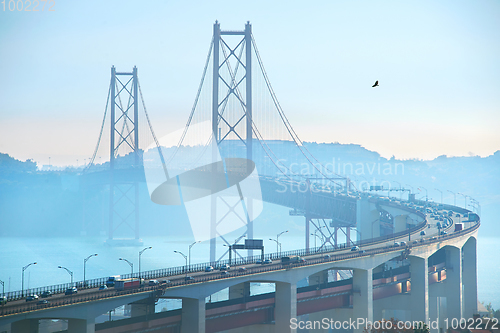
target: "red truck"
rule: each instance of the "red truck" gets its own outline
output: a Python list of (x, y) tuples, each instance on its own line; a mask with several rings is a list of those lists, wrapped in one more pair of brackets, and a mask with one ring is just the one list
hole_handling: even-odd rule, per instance
[(131, 279), (127, 279), (115, 280), (115, 283), (114, 288), (117, 290), (122, 290), (127, 289), (136, 288), (140, 287), (143, 281), (142, 279), (136, 278), (129, 278)]

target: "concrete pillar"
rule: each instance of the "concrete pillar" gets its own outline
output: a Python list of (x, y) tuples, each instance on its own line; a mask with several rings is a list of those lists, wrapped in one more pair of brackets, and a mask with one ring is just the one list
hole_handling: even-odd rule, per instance
[(229, 287), (229, 299), (234, 299), (248, 297), (250, 296), (250, 282), (246, 282), (235, 285)]
[(295, 283), (276, 282), (275, 301), (275, 324), (277, 333), (295, 332), (297, 331), (290, 328), (290, 320), (297, 317), (297, 288)]
[(328, 270), (324, 270), (324, 271), (319, 272), (312, 275), (308, 277), (309, 285), (309, 286), (314, 285), (320, 285), (328, 283)]
[(139, 316), (150, 315), (155, 313), (155, 303), (153, 298), (152, 302), (144, 303), (131, 303), (130, 306), (131, 313), (131, 317), (135, 317)]
[(94, 333), (95, 331), (95, 320), (93, 319), (87, 319), (89, 320), (81, 319), (69, 319), (68, 322), (68, 333)]
[(25, 319), (23, 320), (17, 321), (12, 323), (11, 326), (11, 333), (38, 333), (38, 328), (39, 326), (38, 319)]
[(429, 317), (429, 296), (428, 273), (428, 258), (422, 258), (410, 256), (411, 287), (410, 301), (411, 305), (410, 312), (411, 310), (411, 321), (421, 321), (426, 322)]
[(462, 319), (462, 303), (463, 299), (462, 288), (462, 270), (461, 249), (449, 246), (446, 246), (446, 281), (445, 292), (447, 300), (447, 318), (451, 321), (453, 318)]
[(463, 314), (464, 318), (473, 318), (473, 315), (478, 313), (477, 306), (477, 254), (476, 250), (477, 242), (475, 238), (471, 237), (465, 244), (462, 249), (463, 257), (462, 284), (463, 282)]
[(181, 324), (181, 333), (205, 333), (205, 298), (201, 299), (183, 298), (182, 301)]
[(380, 236), (380, 226), (379, 213), (374, 204), (369, 202), (368, 198), (364, 198), (357, 200), (356, 227), (359, 232), (360, 232), (362, 240), (367, 239), (375, 238)]
[(395, 217), (394, 218), (394, 233), (399, 232), (407, 230), (406, 224), (407, 220), (407, 215), (399, 215)]
[[(362, 318), (368, 321), (373, 322), (373, 282), (372, 269), (362, 270), (364, 269), (353, 269), (353, 318)], [(353, 332), (363, 332), (364, 327), (357, 327)]]

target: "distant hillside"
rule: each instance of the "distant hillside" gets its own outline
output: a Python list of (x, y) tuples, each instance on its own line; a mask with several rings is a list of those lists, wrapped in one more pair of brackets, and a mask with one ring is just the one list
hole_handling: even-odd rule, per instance
[[(319, 171), (309, 165), (308, 158), (323, 172), (331, 175), (336, 174), (349, 177), (356, 188), (362, 190), (373, 184), (383, 184), (385, 188), (412, 188), (419, 198), (425, 198), (427, 188), (427, 197), (437, 202), (441, 201), (441, 190), (443, 202), (453, 204), (454, 198), (452, 192), (456, 193), (456, 204), (463, 207), (466, 199), (457, 193), (467, 194), (467, 205), (471, 203), (469, 196), (480, 202), (482, 217), (481, 235), (500, 235), (500, 227), (497, 221), (500, 215), (500, 150), (488, 157), (450, 157), (442, 156), (430, 161), (385, 159), (377, 153), (353, 144), (327, 144), (305, 143), (303, 150), (312, 154), (317, 160), (303, 156), (291, 142), (276, 141), (268, 143), (272, 150), (276, 152), (283, 172), (287, 173), (292, 171), (311, 177)], [(0, 236), (78, 236), (84, 225), (89, 235), (104, 235), (107, 231), (109, 187), (104, 185), (84, 188), (80, 181), (79, 170), (69, 169), (65, 171), (37, 171), (35, 162), (29, 160), (22, 162), (0, 152)], [(184, 208), (180, 206), (159, 206), (152, 203), (144, 182), (140, 189), (141, 235), (178, 235), (190, 233), (186, 215)], [(262, 149), (253, 149), (259, 174), (282, 176)], [(221, 148), (222, 152), (241, 148), (228, 146)], [(390, 192), (394, 196), (401, 196), (403, 192)], [(122, 159), (120, 163), (125, 163), (129, 156)], [(185, 150), (194, 149), (185, 146)]]

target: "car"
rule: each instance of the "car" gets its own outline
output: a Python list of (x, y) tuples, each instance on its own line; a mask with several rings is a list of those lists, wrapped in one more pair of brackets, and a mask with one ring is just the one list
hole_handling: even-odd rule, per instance
[(229, 275), (229, 272), (227, 271), (222, 271), (221, 274), (223, 276)]
[(6, 296), (1, 296), (0, 299), (0, 305), (6, 304), (8, 300)]
[(34, 294), (35, 295), (30, 295), (26, 297), (26, 302), (29, 302), (33, 301), (38, 300), (39, 296), (38, 298), (38, 295)]
[(404, 241), (402, 241), (398, 244), (400, 244), (400, 246), (405, 246), (408, 244)]
[(171, 282), (170, 280), (161, 280), (160, 283), (160, 285), (167, 284)]
[(205, 272), (212, 272), (214, 270), (213, 266), (209, 266), (205, 267)]
[(192, 281), (195, 279), (191, 276), (186, 276), (185, 279), (185, 281)]
[(48, 300), (42, 299), (40, 300), (39, 300), (37, 304), (46, 304), (50, 303)]
[(394, 247), (398, 247), (401, 245), (397, 242), (393, 242), (395, 243), (391, 246)]
[(306, 262), (306, 259), (301, 257), (299, 260), (299, 262), (304, 263)]
[(440, 235), (447, 235), (447, 232), (445, 231), (441, 231)]
[(223, 264), (225, 265), (221, 265), (219, 269), (221, 271), (226, 271), (230, 269), (230, 266), (227, 264)]
[(426, 234), (424, 230), (423, 229), (420, 233), (420, 236), (425, 236)]
[(359, 249), (359, 247), (357, 246), (353, 246), (351, 249), (351, 251), (358, 251)]
[(72, 287), (67, 289), (66, 288), (65, 295), (69, 295), (76, 294), (78, 291), (76, 287)]
[(262, 264), (262, 260), (256, 260), (256, 262), (254, 263), (258, 264)]
[(155, 286), (159, 284), (160, 283), (156, 280), (149, 280), (148, 285), (151, 286)]
[(264, 265), (268, 264), (272, 264), (272, 260), (270, 259), (266, 259), (261, 263)]
[(418, 242), (419, 241), (415, 240), (411, 243), (414, 244), (418, 244)]
[(240, 272), (244, 272), (248, 270), (244, 267), (241, 267), (237, 270)]
[(360, 254), (363, 254), (367, 252), (364, 250), (359, 251)]
[(423, 243), (425, 242), (425, 239), (421, 238), (423, 239), (420, 239), (420, 242)]
[(51, 297), (54, 294), (50, 291), (45, 291), (43, 292), (42, 292), (40, 296), (43, 298)]
[(429, 239), (432, 240), (432, 241), (437, 239), (437, 237), (433, 237)]
[(325, 259), (329, 259), (331, 256), (328, 254), (323, 257)]
[(108, 289), (107, 285), (101, 285), (99, 288), (99, 290), (104, 290)]

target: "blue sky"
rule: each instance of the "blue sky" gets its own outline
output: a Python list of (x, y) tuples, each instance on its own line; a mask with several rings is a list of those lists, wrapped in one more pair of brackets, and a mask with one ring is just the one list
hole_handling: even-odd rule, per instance
[[(464, 156), (471, 154), (487, 156), (500, 149), (500, 61), (500, 1), (281, 1), (277, 2), (199, 1), (55, 1), (54, 11), (32, 12), (0, 11), (0, 151), (21, 159), (33, 158), (41, 164), (48, 164), (48, 156), (57, 165), (73, 163), (91, 155), (98, 135), (107, 95), (111, 65), (128, 72), (136, 64), (144, 96), (157, 134), (161, 136), (184, 126), (195, 97), (212, 34), (212, 24), (218, 19), (223, 30), (242, 30), (246, 21), (251, 21), (254, 35), (268, 74), (282, 106), (303, 141), (357, 143), (386, 157), (431, 159), (439, 155)], [(374, 80), (380, 80), (380, 87), (371, 89)]]

